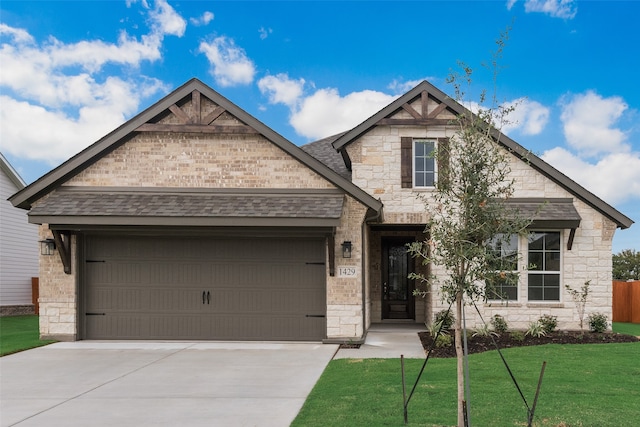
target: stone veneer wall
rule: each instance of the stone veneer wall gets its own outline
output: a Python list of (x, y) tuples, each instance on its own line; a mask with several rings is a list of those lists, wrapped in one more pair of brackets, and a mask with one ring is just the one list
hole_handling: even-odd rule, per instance
[[(526, 265), (527, 244), (526, 239), (520, 239), (519, 246), (520, 259), (519, 300), (507, 303), (495, 302), (479, 303), (479, 307), (486, 322), (495, 314), (500, 314), (506, 318), (511, 329), (526, 329), (530, 324), (546, 314), (557, 316), (559, 329), (579, 329), (579, 316), (574, 302), (564, 285), (579, 290), (586, 281), (591, 281), (585, 317), (590, 313), (597, 312), (605, 314), (611, 324), (612, 316), (612, 240), (617, 226), (613, 222), (534, 169), (524, 162), (513, 157), (510, 165), (515, 181), (515, 197), (550, 198), (573, 198), (575, 207), (582, 219), (580, 225), (576, 230), (572, 250), (567, 250), (569, 230), (539, 230), (543, 231), (560, 231), (562, 240), (560, 300), (556, 302), (527, 301), (527, 278)], [(474, 309), (467, 309), (470, 327), (482, 324)], [(447, 308), (439, 296), (434, 298), (434, 312)], [(442, 270), (435, 273), (442, 274)]]
[[(498, 303), (479, 304), (484, 319), (489, 319), (494, 313), (506, 316), (511, 328), (524, 328), (544, 314), (558, 315), (559, 327), (566, 329), (578, 328), (579, 317), (573, 301), (563, 285), (567, 285), (578, 290), (586, 280), (591, 280), (591, 292), (588, 300), (587, 313), (600, 312), (612, 319), (611, 294), (611, 245), (616, 226), (610, 220), (534, 169), (525, 162), (512, 156), (510, 164), (512, 175), (516, 180), (514, 197), (557, 198), (571, 198), (582, 219), (580, 227), (576, 231), (572, 251), (565, 250), (570, 230), (561, 230), (563, 241), (561, 284), (561, 297), (558, 303), (527, 302), (525, 260), (521, 261), (521, 281), (519, 291), (519, 300), (505, 305)], [(431, 128), (376, 126), (346, 148), (353, 163), (353, 182), (375, 197), (379, 197), (384, 204), (384, 224), (425, 224), (429, 217), (425, 209), (425, 203), (433, 202), (431, 190), (401, 188), (400, 139), (403, 135), (418, 138), (452, 137), (454, 131), (441, 127)], [(433, 290), (431, 316), (446, 307), (437, 288)], [(375, 286), (371, 289), (372, 321), (375, 321)], [(522, 257), (526, 255), (527, 245), (524, 239), (519, 246)], [(471, 324), (480, 322), (470, 309), (466, 311), (472, 316)], [(444, 272), (434, 267), (434, 274), (442, 276)], [(394, 118), (400, 118), (408, 113), (402, 112)], [(374, 283), (374, 271), (369, 283)]]
[[(53, 339), (61, 341), (73, 341), (77, 339), (78, 334), (76, 310), (78, 306), (76, 287), (78, 270), (76, 253), (77, 247), (76, 237), (72, 235), (71, 244), (71, 251), (72, 255), (71, 266), (72, 270), (70, 275), (65, 274), (57, 248), (52, 255), (40, 255), (39, 286), (39, 330), (41, 339)], [(47, 224), (42, 224), (39, 229), (39, 239), (53, 238)]]

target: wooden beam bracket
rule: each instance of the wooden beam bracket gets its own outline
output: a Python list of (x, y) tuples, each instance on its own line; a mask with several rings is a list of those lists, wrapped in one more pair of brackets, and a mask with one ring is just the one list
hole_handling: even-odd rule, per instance
[(53, 235), (55, 243), (63, 265), (65, 274), (71, 274), (71, 237), (69, 232), (67, 232), (56, 230), (52, 230)]

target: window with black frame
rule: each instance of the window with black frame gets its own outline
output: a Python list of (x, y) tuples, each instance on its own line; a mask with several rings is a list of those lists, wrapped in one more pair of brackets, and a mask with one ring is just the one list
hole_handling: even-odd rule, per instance
[(518, 235), (510, 235), (498, 234), (487, 243), (488, 253), (491, 267), (495, 271), (486, 278), (485, 283), (488, 300), (499, 300), (518, 301)]
[(560, 297), (561, 245), (561, 236), (560, 232), (553, 232), (537, 231), (530, 234), (528, 242), (528, 297), (529, 301), (559, 301)]

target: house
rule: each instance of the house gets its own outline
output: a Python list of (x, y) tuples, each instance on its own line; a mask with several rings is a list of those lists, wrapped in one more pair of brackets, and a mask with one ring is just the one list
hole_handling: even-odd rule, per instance
[[(63, 339), (177, 339), (358, 341), (373, 322), (428, 322), (444, 306), (436, 290), (426, 299), (414, 298), (408, 273), (427, 269), (408, 256), (404, 244), (423, 238), (427, 219), (424, 203), (416, 195), (432, 195), (438, 161), (430, 162), (423, 149), (443, 143), (452, 135), (451, 119), (466, 110), (428, 82), (423, 82), (350, 131), (299, 148), (195, 78), (9, 199), (16, 206), (29, 211), (29, 222), (40, 225), (40, 239), (55, 239), (54, 256), (40, 256), (41, 337)], [(576, 287), (591, 279), (589, 310), (604, 312), (611, 318), (611, 243), (616, 228), (627, 228), (634, 222), (508, 138), (502, 136), (500, 143), (511, 152), (511, 169), (517, 185), (514, 200), (524, 211), (546, 199), (545, 209), (535, 213), (532, 239), (521, 239), (513, 244), (524, 260), (529, 256), (550, 260), (522, 276), (517, 288), (509, 290), (510, 302), (495, 301), (480, 305), (486, 314), (501, 313), (513, 328), (524, 327), (544, 313), (557, 315), (561, 328), (578, 327), (578, 313), (563, 285)]]
[(6, 199), (11, 195), (24, 188), (26, 184), (4, 156), (0, 152), (0, 280), (0, 315), (33, 314), (34, 310), (32, 298), (32, 277), (38, 277), (38, 225), (28, 223), (27, 212), (16, 208)]

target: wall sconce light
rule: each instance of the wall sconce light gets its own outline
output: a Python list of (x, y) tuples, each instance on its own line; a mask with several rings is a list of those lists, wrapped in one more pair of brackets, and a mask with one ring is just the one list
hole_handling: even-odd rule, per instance
[(345, 258), (351, 258), (352, 250), (352, 245), (351, 241), (344, 241), (341, 246), (342, 246), (342, 257)]
[(55, 251), (56, 247), (54, 239), (49, 238), (39, 241), (41, 245), (41, 254), (44, 255), (53, 255), (54, 251)]

